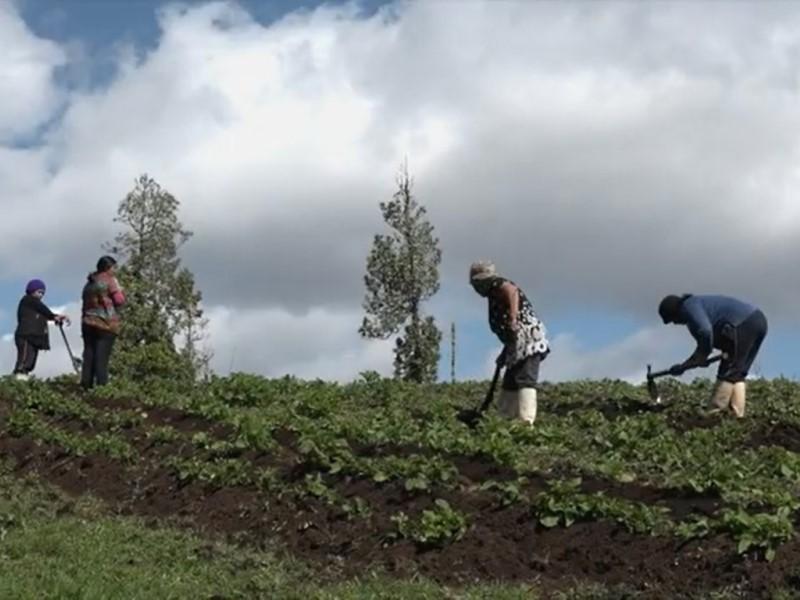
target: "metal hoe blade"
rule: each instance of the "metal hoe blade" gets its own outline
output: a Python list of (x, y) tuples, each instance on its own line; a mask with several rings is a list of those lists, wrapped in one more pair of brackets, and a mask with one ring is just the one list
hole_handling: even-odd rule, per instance
[(657, 384), (655, 379), (652, 375), (651, 365), (649, 363), (647, 366), (647, 387), (648, 393), (652, 401), (653, 401), (657, 404), (661, 404), (661, 400)]
[(59, 324), (58, 326), (60, 330), (61, 334), (71, 360), (73, 368), (77, 374), (81, 375), (82, 365), (82, 360), (74, 356), (63, 328), (63, 325)]

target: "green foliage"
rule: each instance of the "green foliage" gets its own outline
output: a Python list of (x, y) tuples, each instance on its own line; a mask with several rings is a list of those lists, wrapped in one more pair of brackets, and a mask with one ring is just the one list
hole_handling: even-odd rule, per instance
[(341, 502), (340, 496), (331, 488), (327, 484), (318, 472), (313, 474), (307, 474), (304, 479), (301, 491), (314, 497), (322, 500), (328, 504), (333, 505)]
[(180, 435), (174, 427), (170, 426), (160, 426), (151, 429), (146, 433), (147, 437), (157, 444), (168, 443), (180, 439)]
[(441, 333), (435, 324), (434, 318), (430, 316), (421, 319), (413, 317), (405, 326), (403, 335), (396, 338), (395, 345), (394, 371), (397, 377), (407, 381), (422, 382), (432, 382), (436, 380), (438, 363), (440, 353)]
[(277, 395), (275, 388), (268, 380), (256, 375), (236, 372), (231, 374), (227, 377), (212, 377), (207, 388), (208, 392), (216, 398), (232, 406), (257, 406), (267, 403)]
[[(21, 480), (0, 471), (0, 538), (2, 542), (0, 569), (0, 597), (24, 600), (66, 599), (219, 598), (243, 600), (259, 599), (358, 600), (453, 600), (452, 590), (418, 576), (412, 581), (368, 573), (356, 579), (335, 581), (319, 576), (318, 569), (295, 560), (279, 558), (273, 552), (248, 549), (240, 544), (224, 544), (184, 531), (124, 517), (103, 515), (95, 503), (65, 498), (48, 487)], [(529, 586), (493, 584), (466, 585), (458, 590), (457, 597), (464, 600), (530, 600), (538, 597)]]
[(662, 534), (671, 530), (672, 526), (665, 514), (666, 510), (607, 496), (603, 493), (589, 494), (580, 492), (581, 478), (567, 480), (556, 480), (549, 483), (549, 489), (535, 497), (532, 507), (541, 525), (547, 527), (563, 526), (568, 527), (577, 521), (586, 520), (609, 519), (619, 522), (633, 533)]
[(419, 383), (436, 381), (441, 335), (432, 317), (425, 317), (421, 311), (421, 305), (436, 293), (439, 287), (438, 267), (441, 261), (441, 252), (433, 227), (426, 219), (426, 209), (417, 202), (411, 193), (412, 183), (405, 164), (398, 178), (398, 189), (391, 201), (380, 203), (383, 218), (392, 231), (389, 235), (376, 235), (368, 257), (365, 277), (366, 295), (363, 305), (366, 313), (359, 331), (364, 337), (385, 339), (400, 332), (404, 327), (404, 334), (396, 341), (395, 356), (395, 377)]
[[(183, 360), (172, 343), (165, 340), (156, 340), (151, 342), (131, 345), (123, 341), (115, 347), (112, 357), (112, 367), (115, 374), (133, 379), (166, 379), (173, 378), (184, 381), (191, 381), (193, 374), (190, 364)], [(132, 324), (126, 322), (125, 331), (129, 330)], [(120, 335), (121, 340), (125, 338)]]
[[(427, 546), (443, 546), (463, 536), (468, 523), (481, 519), (474, 502), (454, 503), (478, 493), (482, 507), (531, 514), (531, 523), (563, 528), (579, 521), (613, 521), (635, 534), (672, 536), (683, 539), (725, 535), (752, 559), (772, 559), (785, 543), (792, 541), (800, 504), (800, 454), (763, 440), (781, 443), (795, 430), (800, 437), (800, 413), (794, 409), (798, 387), (788, 389), (784, 382), (758, 384), (758, 393), (771, 412), (762, 414), (762, 403), (754, 403), (749, 420), (706, 419), (696, 407), (709, 391), (702, 384), (674, 385), (678, 401), (653, 411), (641, 387), (613, 381), (543, 385), (540, 392), (547, 406), (533, 428), (489, 414), (472, 430), (453, 418), (458, 408), (475, 404), (485, 391), (485, 382), (423, 386), (368, 374), (349, 386), (284, 378), (272, 380), (239, 374), (188, 387), (172, 380), (124, 381), (81, 395), (71, 381), (27, 382), (0, 379), (0, 397), (6, 401), (5, 434), (23, 435), (75, 455), (98, 453), (141, 466), (134, 449), (146, 438), (145, 445), (177, 443), (170, 464), (178, 481), (206, 483), (211, 487), (247, 486), (268, 504), (275, 497), (316, 512), (324, 505), (341, 519), (367, 519), (385, 531), (385, 519), (371, 517), (371, 510), (385, 510), (352, 496), (352, 485), (387, 489), (425, 504), (444, 495), (451, 504), (434, 503), (427, 512), (394, 515), (394, 535)], [(149, 407), (165, 407), (213, 421), (201, 431), (183, 425), (150, 427)], [(678, 519), (669, 509), (684, 512), (687, 506), (672, 500), (692, 491), (701, 496), (698, 510)], [(660, 498), (647, 505), (626, 499), (635, 485)], [(0, 535), (10, 535), (18, 525), (0, 514)], [(609, 480), (606, 491), (588, 492), (588, 481)], [(772, 427), (780, 427), (781, 436), (768, 436)], [(123, 436), (131, 436), (136, 442), (128, 445)]]
[(169, 459), (168, 463), (175, 471), (179, 481), (187, 483), (193, 481), (200, 481), (216, 487), (237, 486), (246, 485), (252, 481), (247, 464), (237, 459), (223, 458), (208, 460), (197, 457), (188, 459), (178, 458)]
[(413, 519), (401, 512), (391, 518), (397, 529), (397, 533), (400, 537), (412, 540), (424, 546), (442, 547), (461, 539), (467, 530), (467, 522), (464, 516), (452, 508), (445, 499), (436, 499), (433, 508), (429, 510), (424, 510), (418, 519)]
[(589, 497), (579, 493), (581, 479), (573, 479), (566, 481), (555, 481), (551, 483), (548, 492), (539, 494), (534, 501), (533, 508), (540, 524), (547, 528), (561, 526), (570, 527), (575, 521), (593, 517), (594, 506)]
[(505, 507), (523, 501), (527, 498), (523, 488), (528, 481), (527, 477), (520, 477), (513, 481), (500, 481), (490, 480), (481, 484), (479, 490), (495, 492), (500, 496), (500, 505)]
[[(193, 274), (182, 265), (177, 252), (192, 234), (184, 229), (178, 218), (179, 201), (146, 174), (137, 179), (134, 188), (119, 205), (115, 221), (126, 227), (108, 248), (121, 259), (117, 277), (126, 294), (127, 304), (122, 310), (123, 326), (112, 355), (112, 371), (117, 375), (134, 379), (167, 377), (191, 381), (206, 368), (210, 357), (197, 347), (204, 337), (205, 321), (200, 307), (201, 295), (195, 288)], [(182, 349), (176, 348), (175, 339), (182, 341)]]
[(439, 457), (431, 457), (415, 455), (404, 457), (392, 456), (369, 459), (353, 459), (349, 462), (350, 470), (360, 474), (365, 474), (378, 484), (398, 479), (403, 480), (405, 490), (410, 491), (430, 490), (435, 487), (451, 487), (457, 475), (457, 470), (447, 461)]
[(773, 514), (765, 513), (752, 514), (740, 509), (723, 511), (720, 529), (731, 533), (736, 540), (739, 553), (744, 553), (754, 547), (764, 550), (766, 560), (771, 561), (774, 557), (778, 546), (794, 538), (793, 517), (788, 507), (782, 507)]
[(111, 433), (100, 433), (89, 436), (72, 433), (49, 423), (33, 410), (15, 410), (8, 419), (7, 425), (9, 433), (15, 436), (21, 436), (26, 435), (40, 442), (54, 445), (75, 456), (83, 456), (91, 454), (103, 454), (112, 458), (128, 461), (133, 459), (134, 451), (127, 442)]

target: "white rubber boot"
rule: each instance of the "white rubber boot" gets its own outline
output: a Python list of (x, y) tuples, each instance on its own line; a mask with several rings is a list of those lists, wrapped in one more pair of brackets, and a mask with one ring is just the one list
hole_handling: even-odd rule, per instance
[(743, 381), (734, 384), (730, 405), (733, 412), (737, 418), (741, 418), (745, 416), (746, 393), (746, 383)]
[(523, 388), (518, 391), (519, 418), (531, 424), (533, 424), (536, 418), (537, 412), (537, 390), (534, 388)]
[(512, 419), (517, 417), (519, 410), (517, 395), (516, 391), (502, 389), (500, 394), (499, 405), (499, 412), (504, 416)]
[(711, 397), (710, 408), (713, 410), (718, 410), (723, 411), (729, 408), (734, 389), (734, 384), (726, 381), (717, 381)]

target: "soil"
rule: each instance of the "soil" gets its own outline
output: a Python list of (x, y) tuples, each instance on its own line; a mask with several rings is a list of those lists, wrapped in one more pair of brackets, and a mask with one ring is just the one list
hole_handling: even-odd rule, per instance
[(590, 408), (598, 410), (607, 420), (612, 421), (626, 417), (647, 414), (664, 414), (670, 427), (682, 431), (694, 429), (706, 429), (716, 427), (722, 421), (722, 415), (717, 415), (682, 413), (672, 413), (668, 412), (670, 405), (644, 401), (634, 398), (623, 398), (612, 400), (598, 397), (595, 402), (580, 404), (562, 404), (549, 407), (542, 401), (544, 417), (549, 414), (564, 416)]
[(778, 446), (793, 452), (800, 453), (800, 429), (788, 424), (780, 423), (765, 426), (757, 430), (751, 435), (747, 445), (753, 448), (757, 448), (763, 446)]
[[(350, 518), (341, 508), (311, 497), (297, 498), (287, 494), (271, 494), (249, 486), (220, 488), (198, 482), (182, 483), (165, 462), (171, 456), (191, 456), (194, 450), (187, 438), (157, 443), (135, 428), (120, 431), (140, 455), (134, 464), (95, 455), (76, 457), (50, 445), (40, 445), (25, 437), (0, 436), (0, 453), (14, 459), (17, 475), (34, 473), (73, 496), (92, 493), (117, 513), (142, 517), (154, 524), (168, 522), (192, 528), (204, 535), (225, 537), (240, 543), (272, 547), (276, 540), (292, 555), (320, 566), (321, 578), (357, 577), (374, 568), (402, 578), (419, 574), (445, 584), (456, 586), (479, 581), (530, 582), (547, 594), (570, 587), (577, 581), (623, 584), (647, 598), (682, 598), (728, 586), (754, 598), (765, 597), (772, 586), (796, 586), (800, 542), (783, 545), (771, 564), (754, 555), (739, 556), (731, 539), (720, 536), (682, 544), (678, 539), (632, 534), (613, 522), (578, 522), (567, 528), (542, 528), (522, 505), (501, 506), (496, 495), (475, 490), (488, 479), (500, 481), (516, 478), (516, 474), (486, 457), (451, 457), (460, 474), (460, 489), (408, 492), (398, 483), (379, 484), (360, 478), (325, 475), (325, 481), (345, 498), (360, 498), (370, 507), (370, 516)], [(442, 498), (466, 517), (469, 527), (462, 539), (443, 548), (421, 547), (410, 541), (392, 539), (388, 534), (395, 529), (390, 518), (400, 511), (413, 515), (432, 506), (435, 498)], [(581, 487), (588, 493), (603, 493), (667, 507), (679, 518), (694, 512), (708, 515), (719, 508), (720, 498), (684, 490), (661, 490), (585, 477)], [(280, 429), (273, 434), (281, 450), (268, 454), (249, 451), (240, 456), (255, 466), (273, 466), (287, 483), (301, 479), (306, 471), (293, 447), (295, 439), (292, 433)], [(217, 435), (225, 433), (218, 425), (176, 410), (140, 408), (148, 414), (148, 426), (169, 424), (183, 432), (212, 431)], [(362, 455), (417, 454), (422, 450), (411, 447), (353, 447)], [(527, 492), (545, 489), (545, 479), (530, 473)], [(131, 402), (106, 402), (104, 410), (140, 409)], [(59, 426), (84, 430), (83, 426), (61, 418)], [(0, 405), (0, 426), (7, 413)], [(771, 431), (772, 441), (781, 432)]]

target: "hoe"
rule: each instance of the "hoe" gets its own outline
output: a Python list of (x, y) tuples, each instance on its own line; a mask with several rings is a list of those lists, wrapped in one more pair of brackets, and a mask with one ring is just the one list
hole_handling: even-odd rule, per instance
[(457, 418), (471, 428), (475, 427), (484, 413), (490, 405), (493, 399), (494, 393), (499, 377), (502, 368), (502, 364), (497, 364), (491, 383), (484, 400), (478, 409), (464, 409), (459, 412)]
[(77, 374), (81, 375), (82, 360), (74, 356), (61, 323), (59, 323), (58, 326), (70, 357), (73, 367)]
[[(655, 403), (660, 404), (661, 402), (661, 397), (658, 390), (656, 379), (670, 374), (669, 369), (656, 372), (651, 372), (651, 365), (647, 364), (647, 389), (650, 397)], [(724, 356), (720, 354), (707, 359), (704, 363), (702, 363), (697, 367), (706, 367), (721, 360)]]

